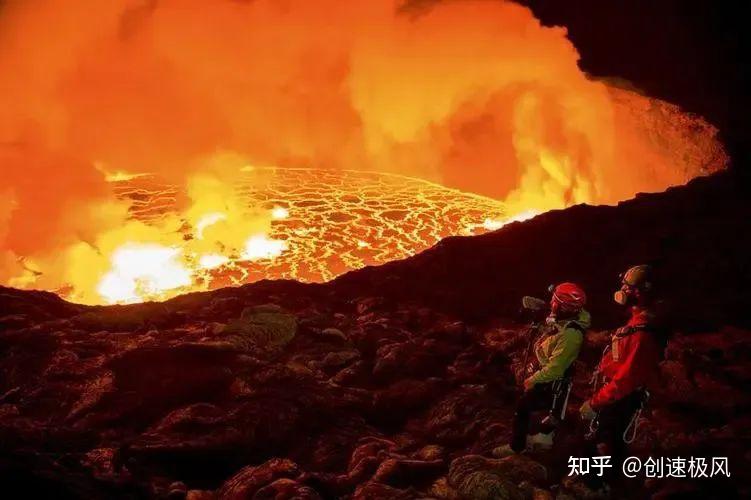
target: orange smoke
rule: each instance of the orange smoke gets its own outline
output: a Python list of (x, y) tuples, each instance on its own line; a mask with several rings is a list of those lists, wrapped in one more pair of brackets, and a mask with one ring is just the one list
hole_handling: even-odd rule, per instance
[[(641, 191), (656, 191), (722, 167), (726, 159), (710, 125), (671, 106), (585, 76), (577, 65), (578, 55), (563, 29), (542, 27), (529, 10), (512, 3), (484, 1), (445, 1), (420, 11), (404, 11), (398, 1), (161, 0), (7, 0), (0, 8), (0, 223), (0, 283), (56, 289), (69, 285), (68, 297), (85, 302), (104, 301), (103, 286), (113, 297), (160, 298), (157, 279), (117, 267), (138, 256), (134, 244), (163, 264), (175, 265), (176, 284), (185, 282), (182, 260), (189, 254), (204, 266), (222, 265), (230, 250), (273, 259), (285, 246), (266, 237), (273, 215), (256, 207), (241, 207), (228, 191), (243, 166), (254, 165), (369, 170), (410, 175), (505, 201), (509, 215), (538, 212), (582, 202), (613, 203)], [(154, 226), (128, 219), (127, 206), (113, 197), (106, 176), (152, 172), (184, 187), (183, 214)], [(204, 227), (188, 249), (178, 227), (186, 222)]]

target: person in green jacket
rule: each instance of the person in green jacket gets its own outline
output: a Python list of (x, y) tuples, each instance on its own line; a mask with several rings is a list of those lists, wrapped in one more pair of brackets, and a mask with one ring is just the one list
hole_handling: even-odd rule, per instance
[[(493, 455), (501, 457), (524, 451), (527, 447), (531, 413), (544, 409), (550, 409), (563, 415), (566, 398), (555, 395), (568, 378), (571, 366), (578, 356), (584, 337), (584, 331), (590, 326), (590, 315), (584, 308), (586, 296), (582, 288), (573, 283), (562, 283), (554, 288), (550, 305), (551, 310), (541, 336), (534, 342), (534, 353), (539, 367), (524, 381), (524, 391), (518, 401), (513, 421), (511, 443), (493, 450)], [(548, 429), (550, 432), (539, 434), (538, 444), (552, 444), (552, 434), (555, 429)]]

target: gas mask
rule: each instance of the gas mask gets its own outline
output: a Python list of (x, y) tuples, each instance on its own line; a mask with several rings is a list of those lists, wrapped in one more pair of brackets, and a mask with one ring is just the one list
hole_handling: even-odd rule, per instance
[(619, 304), (624, 306), (637, 303), (643, 300), (645, 293), (650, 293), (652, 285), (650, 277), (652, 271), (650, 265), (638, 265), (630, 268), (624, 273), (620, 275), (621, 286), (619, 290), (614, 293), (614, 301)]
[(626, 283), (623, 283), (622, 288), (614, 293), (614, 301), (620, 305), (624, 306), (628, 305), (633, 302), (636, 298), (636, 290), (631, 286)]

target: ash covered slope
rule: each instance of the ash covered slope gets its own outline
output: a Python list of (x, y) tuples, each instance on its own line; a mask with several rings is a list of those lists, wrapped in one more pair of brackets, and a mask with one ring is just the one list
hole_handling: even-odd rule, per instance
[[(751, 343), (745, 317), (749, 305), (748, 206), (732, 175), (722, 173), (658, 195), (645, 195), (616, 207), (573, 207), (481, 237), (449, 239), (417, 257), (352, 273), (326, 285), (304, 285), (293, 282), (267, 282), (180, 297), (165, 303), (112, 307), (85, 307), (68, 304), (45, 293), (0, 289), (0, 488), (23, 488), (27, 494), (74, 498), (151, 497), (232, 498), (388, 498), (521, 496), (548, 490), (560, 474), (551, 456), (489, 460), (489, 450), (507, 439), (515, 388), (513, 373), (525, 341), (519, 326), (510, 321), (521, 294), (542, 290), (549, 281), (577, 279), (587, 287), (600, 328), (617, 322), (609, 303), (617, 272), (632, 263), (661, 257), (666, 289), (682, 331), (672, 341), (663, 370), (665, 384), (655, 398), (650, 421), (634, 447), (642, 454), (729, 456), (734, 477), (728, 482), (663, 481), (649, 486), (665, 494), (678, 488), (728, 495), (748, 492), (747, 425), (750, 413)], [(571, 410), (585, 397), (589, 366), (581, 366)], [(592, 333), (583, 362), (592, 364), (604, 335)]]

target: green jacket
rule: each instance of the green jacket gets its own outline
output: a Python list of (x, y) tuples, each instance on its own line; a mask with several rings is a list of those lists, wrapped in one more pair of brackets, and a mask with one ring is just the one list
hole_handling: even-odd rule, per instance
[(583, 331), (589, 327), (591, 322), (590, 314), (583, 309), (575, 319), (560, 320), (554, 324), (554, 330), (552, 334), (543, 336), (535, 343), (534, 351), (541, 368), (536, 371), (530, 378), (535, 385), (550, 382), (562, 378), (566, 371), (578, 356), (583, 340)]

